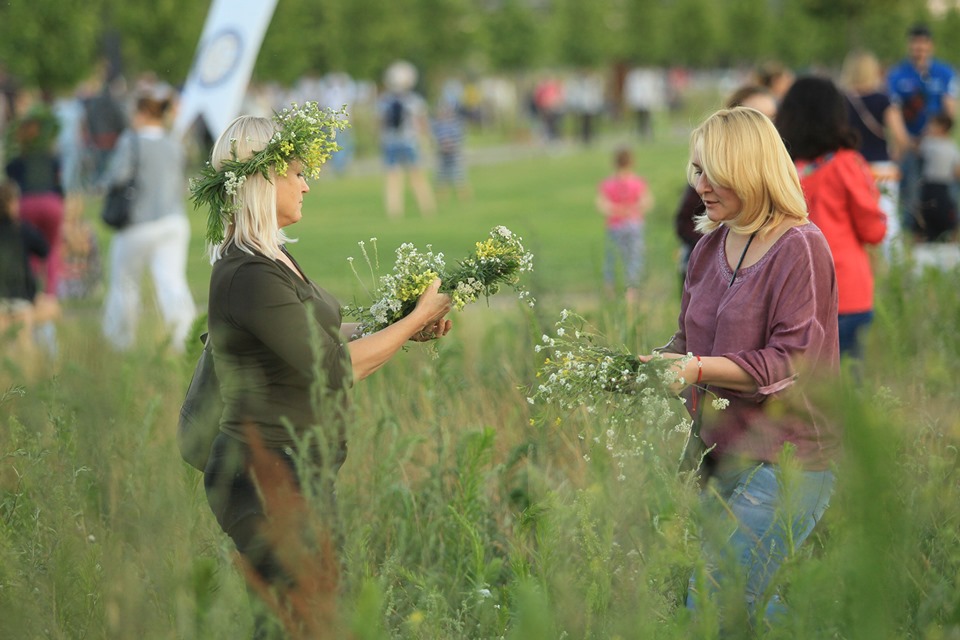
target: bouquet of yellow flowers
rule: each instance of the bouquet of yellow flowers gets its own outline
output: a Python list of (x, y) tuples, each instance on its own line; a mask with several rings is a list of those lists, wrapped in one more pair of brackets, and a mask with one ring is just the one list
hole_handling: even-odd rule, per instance
[[(410, 243), (404, 243), (395, 251), (396, 259), (391, 272), (378, 277), (379, 263), (376, 250), (376, 238), (371, 239), (374, 248), (372, 260), (364, 242), (358, 243), (376, 286), (371, 295), (373, 302), (368, 306), (350, 306), (345, 310), (347, 315), (359, 320), (358, 335), (370, 335), (406, 316), (415, 308), (418, 298), (437, 277), (442, 280), (440, 291), (451, 295), (454, 308), (459, 310), (483, 296), (488, 297), (497, 293), (502, 285), (510, 286), (517, 292), (519, 298), (533, 305), (529, 292), (520, 283), (521, 274), (532, 271), (533, 256), (525, 250), (521, 238), (503, 226), (496, 226), (490, 233), (488, 238), (475, 244), (475, 249), (465, 258), (448, 267), (443, 253), (433, 251), (430, 244), (423, 252)], [(353, 266), (354, 258), (348, 258), (358, 278), (363, 281)]]

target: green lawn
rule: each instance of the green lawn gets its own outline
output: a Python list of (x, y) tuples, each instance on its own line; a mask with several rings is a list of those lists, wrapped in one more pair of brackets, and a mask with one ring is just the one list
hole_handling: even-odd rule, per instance
[[(305, 198), (303, 220), (287, 231), (300, 241), (290, 249), (309, 275), (344, 301), (362, 293), (346, 259), (349, 255), (361, 260), (357, 242), (378, 238), (380, 258), (389, 266), (395, 248), (404, 241), (423, 246), (429, 243), (452, 259), (468, 254), (473, 242), (483, 239), (493, 226), (502, 224), (521, 235), (535, 255), (535, 284), (543, 292), (554, 295), (591, 293), (601, 284), (600, 268), (603, 250), (603, 222), (593, 205), (598, 182), (610, 172), (615, 139), (609, 138), (589, 148), (566, 147), (524, 159), (510, 160), (510, 149), (505, 149), (503, 163), (474, 166), (468, 171), (475, 195), (464, 203), (452, 198), (440, 204), (439, 214), (429, 220), (419, 216), (409, 193), (405, 219), (388, 221), (384, 212), (382, 175), (378, 172), (360, 172), (342, 177), (325, 176), (311, 184), (311, 191)], [(649, 218), (648, 242), (651, 277), (655, 282), (674, 266), (676, 244), (672, 234), (672, 215), (685, 180), (686, 147), (683, 139), (672, 138), (645, 145), (634, 144), (638, 172), (651, 182), (657, 203)], [(189, 273), (191, 284), (199, 300), (205, 300), (209, 269), (202, 248), (203, 215), (193, 211), (194, 232)]]

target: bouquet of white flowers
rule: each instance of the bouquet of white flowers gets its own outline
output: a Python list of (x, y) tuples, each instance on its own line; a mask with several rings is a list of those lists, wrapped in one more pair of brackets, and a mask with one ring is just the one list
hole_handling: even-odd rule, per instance
[(602, 405), (636, 405), (647, 412), (655, 405), (658, 414), (664, 408), (667, 418), (672, 417), (674, 411), (660, 401), (673, 397), (668, 388), (678, 380), (676, 362), (659, 356), (644, 364), (624, 347), (617, 349), (606, 346), (604, 337), (589, 328), (584, 318), (564, 308), (557, 323), (554, 336), (544, 335), (534, 350), (550, 352), (536, 375), (541, 381), (535, 393), (527, 400), (533, 405), (538, 400), (565, 410), (571, 410), (585, 407), (590, 411)]
[[(521, 274), (532, 270), (533, 256), (524, 249), (521, 238), (503, 226), (496, 226), (485, 241), (476, 242), (474, 251), (451, 267), (447, 266), (443, 253), (434, 253), (430, 244), (425, 252), (418, 250), (412, 243), (405, 243), (396, 249), (396, 261), (390, 273), (378, 277), (379, 265), (376, 248), (376, 238), (370, 239), (373, 246), (373, 260), (362, 240), (359, 244), (375, 285), (371, 295), (373, 302), (368, 306), (348, 306), (345, 313), (359, 321), (358, 335), (369, 335), (408, 315), (415, 307), (419, 297), (436, 278), (443, 280), (440, 291), (451, 295), (454, 308), (459, 310), (483, 296), (488, 297), (498, 292), (501, 285), (508, 285), (518, 293), (518, 297), (533, 306), (533, 300), (520, 283)], [(353, 258), (348, 258), (357, 278), (364, 282), (353, 265)]]
[[(693, 357), (690, 353), (679, 359), (669, 359), (658, 355), (644, 364), (624, 347), (614, 348), (606, 346), (604, 337), (590, 328), (584, 318), (571, 311), (563, 310), (553, 335), (544, 335), (535, 349), (538, 353), (545, 351), (549, 354), (537, 372), (538, 386), (527, 400), (532, 405), (538, 404), (567, 412), (582, 411), (596, 416), (597, 421), (603, 425), (602, 432), (592, 438), (594, 443), (603, 447), (616, 461), (620, 479), (624, 479), (625, 459), (656, 453), (649, 439), (658, 433), (662, 438), (673, 431), (689, 436), (693, 421), (677, 400), (671, 386), (680, 380), (678, 372)], [(713, 408), (721, 409), (726, 400), (717, 398)]]

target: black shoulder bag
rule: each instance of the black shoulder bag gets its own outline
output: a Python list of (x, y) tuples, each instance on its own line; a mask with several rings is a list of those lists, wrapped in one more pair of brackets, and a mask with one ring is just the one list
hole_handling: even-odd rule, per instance
[(177, 442), (182, 458), (196, 469), (204, 471), (213, 442), (219, 432), (219, 423), (224, 408), (220, 393), (220, 388), (214, 365), (212, 340), (207, 332), (199, 336), (205, 345), (200, 355), (180, 411), (177, 434)]
[(114, 185), (109, 188), (104, 198), (101, 218), (105, 224), (115, 230), (121, 230), (128, 226), (131, 222), (134, 203), (137, 195), (137, 185), (139, 158), (138, 141), (138, 134), (133, 131), (132, 136), (133, 153), (133, 171), (131, 177), (126, 181), (118, 185)]

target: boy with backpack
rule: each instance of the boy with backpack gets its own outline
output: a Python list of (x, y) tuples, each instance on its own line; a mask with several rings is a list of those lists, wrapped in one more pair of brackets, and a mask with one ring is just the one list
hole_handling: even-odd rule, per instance
[(384, 78), (385, 92), (378, 105), (380, 124), (381, 151), (386, 171), (385, 197), (387, 213), (390, 218), (402, 217), (404, 209), (404, 175), (409, 176), (410, 183), (421, 214), (430, 216), (436, 208), (432, 189), (421, 167), (420, 152), (420, 141), (429, 130), (426, 104), (423, 98), (413, 91), (417, 77), (416, 69), (407, 61), (397, 61), (387, 68)]

